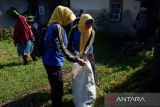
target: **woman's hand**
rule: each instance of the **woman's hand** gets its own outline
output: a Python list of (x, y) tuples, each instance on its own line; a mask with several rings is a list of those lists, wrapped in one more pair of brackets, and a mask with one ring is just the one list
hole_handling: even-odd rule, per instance
[(83, 59), (78, 58), (78, 62), (80, 66), (84, 66), (86, 63), (87, 62)]
[(87, 59), (87, 55), (83, 53), (81, 57), (82, 59), (86, 61)]

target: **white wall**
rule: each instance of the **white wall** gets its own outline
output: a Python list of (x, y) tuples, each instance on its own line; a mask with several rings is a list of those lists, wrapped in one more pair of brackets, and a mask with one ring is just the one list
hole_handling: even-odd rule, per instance
[[(109, 7), (109, 0), (71, 0), (70, 3), (71, 8), (74, 12), (77, 16), (78, 15), (81, 8), (82, 9), (83, 9), (85, 13), (88, 13), (94, 18), (95, 22), (96, 22), (96, 19), (99, 14), (100, 13), (102, 9), (107, 9), (108, 11)], [(94, 24), (94, 28), (96, 27), (96, 23)]]
[[(71, 0), (71, 8), (74, 9), (78, 10), (82, 9), (87, 10), (100, 10), (104, 8), (108, 10), (109, 8), (109, 1), (111, 0)], [(140, 3), (139, 1), (131, 0), (123, 0), (123, 11), (131, 12), (130, 13), (133, 21), (134, 21), (136, 16), (138, 12), (140, 7)]]
[(140, 2), (139, 1), (131, 0), (123, 0), (123, 10), (124, 12), (128, 12), (128, 13), (132, 19), (130, 20), (134, 21), (135, 21), (135, 20), (140, 8)]
[(81, 10), (79, 9), (90, 10), (101, 10), (101, 9), (109, 7), (109, 3), (108, 2), (107, 4), (108, 0), (71, 0), (71, 8)]
[(123, 8), (122, 21), (122, 25), (126, 31), (125, 31), (127, 34), (134, 35), (136, 34), (136, 31), (133, 27), (134, 22), (135, 24), (136, 17), (139, 11), (140, 7), (140, 2), (139, 1), (131, 0), (123, 0)]
[[(116, 33), (124, 33), (132, 35), (135, 35), (135, 28), (134, 30), (133, 25), (135, 21), (137, 15), (139, 11), (140, 6), (140, 2), (139, 1), (131, 0), (123, 0), (123, 8), (122, 17), (120, 22), (112, 23), (111, 21), (110, 26), (110, 31)], [(107, 13), (109, 9), (109, 1), (111, 0), (71, 0), (71, 9), (73, 9), (76, 15), (79, 14), (79, 10), (82, 9), (86, 12), (90, 14), (96, 19), (96, 17), (99, 13), (101, 9), (107, 9)]]
[(22, 13), (27, 10), (28, 3), (27, 0), (0, 0), (0, 14), (1, 12), (0, 17), (0, 27), (13, 27), (15, 23), (15, 20), (14, 20), (7, 15), (7, 11), (10, 7), (14, 6), (15, 7), (19, 10), (20, 13)]

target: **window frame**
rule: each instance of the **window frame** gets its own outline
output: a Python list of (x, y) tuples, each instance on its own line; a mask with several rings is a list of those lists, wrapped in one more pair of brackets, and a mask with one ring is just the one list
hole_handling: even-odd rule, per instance
[[(121, 21), (123, 6), (123, 0), (110, 0), (109, 7), (109, 11), (110, 21), (115, 22), (120, 22)], [(118, 11), (116, 10), (119, 9), (119, 12), (117, 13), (114, 11)], [(114, 5), (119, 5), (119, 7), (113, 6)], [(112, 18), (115, 16), (119, 16), (116, 18)], [(117, 8), (114, 8), (115, 7)], [(112, 12), (113, 12), (113, 13), (112, 14)]]

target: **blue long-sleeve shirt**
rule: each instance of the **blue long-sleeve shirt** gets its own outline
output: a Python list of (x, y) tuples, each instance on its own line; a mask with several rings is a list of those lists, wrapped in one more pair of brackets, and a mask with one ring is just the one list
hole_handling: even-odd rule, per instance
[[(80, 42), (81, 34), (78, 29), (78, 26), (75, 26), (75, 28), (74, 26), (70, 32), (69, 39), (68, 49), (73, 53), (76, 55), (76, 53), (79, 53), (80, 51)], [(95, 33), (93, 29), (90, 37), (85, 47), (84, 54), (93, 54), (93, 44), (95, 36)]]
[(46, 33), (46, 35), (44, 39), (44, 44), (46, 49), (47, 49), (43, 56), (42, 57), (43, 64), (49, 65), (52, 66), (62, 66), (64, 64), (65, 58), (66, 57), (69, 61), (74, 62), (78, 61), (77, 60), (77, 57), (76, 57), (72, 54), (66, 49), (68, 42), (66, 32), (63, 27), (62, 27), (58, 24), (54, 23), (50, 25)]

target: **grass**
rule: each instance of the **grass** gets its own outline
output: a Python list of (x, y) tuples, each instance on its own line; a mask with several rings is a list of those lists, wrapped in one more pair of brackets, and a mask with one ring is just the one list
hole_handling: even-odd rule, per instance
[[(110, 92), (144, 92), (150, 72), (151, 61), (153, 54), (153, 50), (148, 48), (137, 50), (129, 49), (124, 52), (121, 52), (121, 47), (129, 40), (124, 38), (109, 38), (98, 34), (95, 43), (96, 72), (97, 92), (97, 99), (94, 107), (103, 107), (104, 102), (104, 94)], [(12, 40), (5, 40), (0, 42), (0, 105), (4, 105), (6, 107), (37, 107), (41, 106), (50, 107), (51, 103), (49, 95), (50, 92), (46, 73), (42, 64), (41, 60), (34, 62), (30, 60), (30, 64), (26, 66), (22, 66), (22, 58), (17, 57), (16, 49), (13, 44)], [(71, 63), (67, 62), (63, 68), (65, 79), (65, 89), (64, 104), (68, 107), (73, 107), (72, 101), (71, 80), (71, 76), (68, 74), (71, 70)]]
[(5, 40), (7, 41), (0, 42), (0, 60), (1, 58), (0, 65), (0, 86), (0, 94), (1, 92), (0, 99), (0, 103), (2, 103), (8, 100), (13, 99), (17, 96), (28, 93), (32, 92), (32, 90), (33, 90), (40, 87), (45, 86), (47, 82), (46, 75), (44, 71), (44, 69), (40, 61), (35, 63), (36, 62), (31, 62), (31, 64), (27, 66), (23, 66), (22, 59), (17, 56), (16, 49), (13, 44), (10, 40)]

